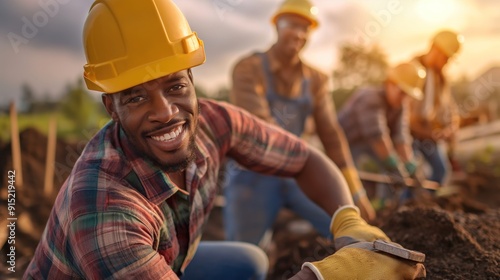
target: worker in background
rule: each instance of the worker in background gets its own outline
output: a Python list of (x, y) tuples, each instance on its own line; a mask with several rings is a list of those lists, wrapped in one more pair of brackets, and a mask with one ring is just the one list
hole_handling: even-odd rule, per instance
[[(431, 167), (432, 171), (428, 179), (436, 182), (442, 185), (449, 174), (450, 170), (449, 156), (453, 156), (453, 147), (455, 139), (455, 134), (459, 127), (459, 118), (458, 109), (455, 103), (448, 84), (444, 70), (450, 59), (452, 59), (460, 49), (463, 42), (463, 36), (453, 31), (445, 30), (437, 33), (432, 39), (429, 51), (425, 54), (417, 57), (413, 60), (426, 69), (427, 74), (423, 87), (423, 99), (411, 102), (410, 119), (410, 127), (411, 133), (414, 139), (414, 147), (416, 151), (420, 153)], [(447, 154), (447, 148), (450, 148), (450, 155)]]
[[(298, 136), (303, 135), (306, 119), (312, 118), (326, 154), (341, 169), (356, 204), (361, 210), (362, 217), (370, 221), (375, 218), (375, 212), (367, 197), (351, 158), (350, 151), (341, 127), (337, 123), (334, 106), (327, 84), (328, 77), (302, 61), (299, 55), (310, 35), (318, 27), (317, 8), (308, 0), (285, 0), (272, 17), (272, 22), (276, 29), (277, 35), (276, 41), (267, 51), (254, 53), (241, 59), (234, 67), (232, 77), (232, 89), (230, 93), (230, 99), (233, 104), (243, 108), (267, 122), (277, 125)], [(264, 247), (268, 240), (262, 239), (271, 228), (281, 208), (287, 207), (310, 222), (321, 235), (328, 236), (329, 220), (328, 216), (305, 196), (294, 181), (270, 176), (260, 175), (254, 172), (240, 168), (230, 162), (225, 189), (226, 205), (224, 209), (224, 219), (227, 239), (250, 242), (256, 244), (262, 241)]]
[(84, 68), (84, 79), (89, 89), (103, 92), (102, 101), (112, 120), (90, 140), (58, 194), (46, 227), (23, 279), (183, 279), (265, 279), (268, 267), (267, 256), (256, 246), (240, 242), (202, 242), (201, 237), (216, 197), (218, 172), (224, 157), (229, 156), (250, 170), (295, 178), (308, 197), (319, 205), (332, 219), (331, 232), (336, 237), (351, 240), (354, 244), (336, 244), (338, 251), (322, 260), (304, 263), (304, 267), (297, 273), (296, 279), (366, 279), (371, 276), (383, 279), (413, 279), (426, 275), (423, 264), (380, 253), (368, 245), (375, 240), (391, 241), (379, 228), (369, 225), (361, 218), (338, 168), (319, 151), (278, 127), (267, 124), (247, 112), (229, 104), (197, 98), (191, 69), (205, 62), (204, 44), (191, 29), (183, 14), (171, 0), (97, 0), (91, 7), (84, 26), (83, 39), (87, 62)]
[[(379, 86), (366, 87), (358, 90), (351, 96), (338, 113), (338, 120), (345, 132), (354, 160), (360, 169), (363, 156), (368, 156), (374, 160), (378, 166), (382, 166), (385, 172), (392, 176), (396, 183), (403, 183), (406, 177), (415, 175), (418, 167), (412, 149), (412, 140), (409, 129), (409, 100), (422, 100), (423, 96), (421, 89), (425, 76), (425, 69), (413, 63), (402, 63), (389, 69), (385, 81)], [(390, 198), (386, 185), (381, 185), (378, 190), (376, 199), (384, 205), (384, 200)]]

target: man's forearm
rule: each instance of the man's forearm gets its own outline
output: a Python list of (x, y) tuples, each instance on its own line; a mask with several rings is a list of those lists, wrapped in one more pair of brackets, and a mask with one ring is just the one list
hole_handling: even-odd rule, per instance
[(385, 139), (388, 137), (382, 137), (372, 141), (371, 147), (379, 159), (383, 161), (384, 160), (390, 156), (394, 151), (394, 146), (393, 148), (392, 144), (389, 139)]
[(321, 152), (309, 145), (310, 152), (306, 163), (301, 171), (295, 178), (304, 193), (313, 201), (326, 211), (329, 215), (333, 215), (337, 209), (341, 206), (350, 204), (353, 205), (353, 200), (346, 182), (338, 167)]
[(328, 129), (322, 128), (318, 128), (318, 135), (323, 145), (325, 150), (325, 154), (336, 164), (338, 168), (342, 169), (348, 167), (352, 167), (354, 166), (348, 143), (344, 134), (340, 126), (338, 125)]
[(411, 146), (405, 143), (397, 143), (395, 147), (397, 152), (399, 156), (403, 161), (403, 162), (407, 162), (413, 159), (413, 152)]

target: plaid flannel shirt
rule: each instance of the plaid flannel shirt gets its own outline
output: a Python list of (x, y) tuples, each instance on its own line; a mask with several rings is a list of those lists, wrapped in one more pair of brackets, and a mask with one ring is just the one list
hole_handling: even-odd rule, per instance
[(308, 150), (303, 142), (276, 126), (271, 126), (230, 104), (200, 99), (200, 111), (196, 142), (196, 158), (186, 169), (186, 191), (180, 189), (170, 180), (169, 176), (135, 151), (118, 124), (111, 122), (96, 134), (87, 145), (59, 193), (48, 222), (33, 259), (24, 275), (24, 279), (177, 279), (194, 255), (202, 234), (203, 227), (213, 206), (216, 194), (219, 169), (225, 157), (231, 157), (247, 168), (255, 171), (282, 176), (292, 176), (302, 169), (308, 155)]
[(354, 93), (343, 106), (338, 114), (338, 119), (340, 124), (343, 128), (347, 139), (352, 146), (357, 145), (367, 145), (372, 141), (381, 139), (385, 136), (389, 136), (394, 144), (399, 143), (410, 145), (412, 140), (409, 130), (409, 118), (408, 104), (406, 101), (401, 108), (391, 108), (386, 100), (384, 88), (379, 87), (363, 88)]

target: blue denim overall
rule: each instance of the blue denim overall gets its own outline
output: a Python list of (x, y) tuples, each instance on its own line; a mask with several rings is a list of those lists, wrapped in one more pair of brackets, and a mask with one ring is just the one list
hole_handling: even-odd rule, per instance
[[(300, 189), (294, 179), (286, 179), (273, 176), (264, 175), (240, 168), (234, 161), (229, 161), (227, 168), (227, 178), (224, 190), (226, 201), (224, 212), (225, 235), (227, 240), (247, 242), (258, 245), (267, 231), (271, 229), (280, 209), (285, 206), (303, 218), (309, 221), (320, 234), (326, 237), (330, 236), (329, 226), (332, 218), (322, 209), (310, 200)], [(266, 81), (266, 95), (272, 115), (280, 126), (298, 136), (303, 132), (306, 119), (312, 112), (312, 96), (310, 90), (310, 81), (304, 78), (301, 85), (302, 95), (296, 98), (290, 98), (279, 95), (275, 90), (272, 74), (269, 65), (267, 54), (261, 53)]]

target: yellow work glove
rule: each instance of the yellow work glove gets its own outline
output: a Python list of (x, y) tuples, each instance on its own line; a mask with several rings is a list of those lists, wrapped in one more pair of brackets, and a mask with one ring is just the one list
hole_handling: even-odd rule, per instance
[(304, 263), (302, 267), (307, 267), (312, 270), (319, 280), (343, 280), (356, 279), (371, 280), (400, 279), (417, 279), (426, 277), (426, 273), (424, 264), (399, 258), (382, 253), (355, 247), (356, 243), (345, 247), (339, 250), (334, 254), (327, 257), (323, 260), (311, 263), (309, 262)]
[(380, 229), (377, 227), (369, 225), (367, 222), (360, 217), (359, 211), (356, 206), (350, 205), (346, 205), (341, 207), (334, 213), (331, 224), (330, 229), (334, 237), (335, 246), (337, 250), (353, 242), (365, 241), (370, 242), (378, 240), (390, 241), (389, 237)]
[(361, 217), (367, 221), (373, 221), (376, 217), (376, 213), (372, 205), (367, 196), (364, 188), (359, 178), (358, 172), (355, 168), (348, 167), (340, 169), (347, 183), (355, 204), (360, 210)]
[(372, 245), (373, 241), (378, 240), (390, 241), (386, 234), (379, 228), (369, 225), (361, 218), (357, 207), (350, 205), (346, 205), (339, 208), (334, 214), (332, 219), (331, 230), (334, 236), (336, 253), (320, 261), (303, 263), (303, 267), (307, 267), (312, 270), (319, 280), (356, 279), (382, 280), (383, 279), (418, 279), (426, 276), (425, 268), (423, 264), (387, 254), (375, 250)]

